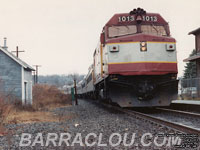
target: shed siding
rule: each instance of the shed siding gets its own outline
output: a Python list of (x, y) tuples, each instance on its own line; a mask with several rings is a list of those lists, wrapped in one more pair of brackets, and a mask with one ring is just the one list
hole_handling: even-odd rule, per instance
[(4, 92), (6, 94), (10, 94), (15, 95), (18, 99), (22, 99), (22, 91), (21, 93), (22, 88), (21, 81), (22, 83), (21, 70), (21, 66), (12, 59), (6, 55), (6, 54), (1, 51), (0, 52), (0, 91)]

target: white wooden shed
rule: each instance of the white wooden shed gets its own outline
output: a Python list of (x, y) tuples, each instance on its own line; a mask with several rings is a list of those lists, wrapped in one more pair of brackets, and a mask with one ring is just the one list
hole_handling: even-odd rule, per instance
[(0, 45), (0, 93), (4, 93), (2, 94), (7, 95), (9, 94), (13, 96), (17, 99), (22, 101), (22, 104), (32, 104), (32, 71), (34, 71), (34, 69), (29, 65), (8, 51), (6, 46), (2, 47)]

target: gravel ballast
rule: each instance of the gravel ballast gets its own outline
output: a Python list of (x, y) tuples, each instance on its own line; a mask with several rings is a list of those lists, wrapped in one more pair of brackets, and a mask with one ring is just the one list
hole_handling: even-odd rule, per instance
[[(73, 106), (58, 108), (53, 111), (53, 113), (63, 115), (68, 115), (73, 116), (59, 122), (53, 122), (26, 124), (15, 124), (5, 126), (11, 131), (9, 135), (0, 137), (0, 149), (37, 149), (35, 150), (44, 149), (73, 149), (77, 150), (82, 149), (117, 149), (115, 150), (127, 149), (142, 150), (149, 149), (147, 150), (156, 149), (176, 149), (169, 145), (172, 145), (168, 137), (165, 143), (162, 136), (155, 140), (158, 133), (171, 133), (175, 132), (170, 129), (137, 119), (124, 113), (112, 110), (110, 108), (106, 108), (93, 102), (84, 100), (79, 100), (79, 106)], [(30, 140), (24, 141), (22, 139), (22, 135), (26, 135), (24, 133), (28, 134), (31, 136)], [(62, 142), (61, 143), (61, 139), (66, 139), (69, 138), (68, 143)], [(46, 139), (52, 139), (55, 138), (56, 140), (52, 142)], [(134, 139), (134, 142), (128, 146), (127, 144), (131, 143), (131, 139)], [(27, 144), (27, 146), (20, 145), (20, 140), (23, 144)], [(144, 144), (150, 144), (145, 147)], [(131, 138), (135, 133), (135, 137)], [(89, 144), (94, 144), (91, 146), (87, 145)], [(154, 142), (157, 141), (158, 145)], [(25, 138), (29, 137), (27, 135)], [(164, 144), (161, 143), (164, 141)], [(127, 136), (127, 138), (123, 137)]]

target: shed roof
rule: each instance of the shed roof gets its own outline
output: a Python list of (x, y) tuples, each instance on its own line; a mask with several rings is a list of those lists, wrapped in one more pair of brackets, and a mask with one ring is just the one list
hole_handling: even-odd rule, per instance
[(198, 29), (192, 31), (188, 33), (189, 35), (192, 34), (196, 35), (196, 34), (200, 33), (200, 28), (196, 28)]
[(34, 71), (34, 68), (33, 68), (29, 65), (17, 57), (7, 50), (6, 50), (0, 46), (0, 50), (3, 52), (12, 59), (23, 67), (28, 70)]
[(190, 57), (188, 57), (188, 58), (183, 60), (184, 62), (193, 61), (197, 61), (195, 60), (200, 59), (200, 53), (198, 53)]

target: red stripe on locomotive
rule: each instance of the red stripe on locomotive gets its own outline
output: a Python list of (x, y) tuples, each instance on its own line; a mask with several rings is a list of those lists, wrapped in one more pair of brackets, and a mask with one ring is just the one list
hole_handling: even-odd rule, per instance
[(128, 75), (162, 75), (170, 73), (177, 73), (177, 63), (126, 63), (124, 64), (109, 64), (108, 66), (108, 70), (109, 74), (113, 74)]

